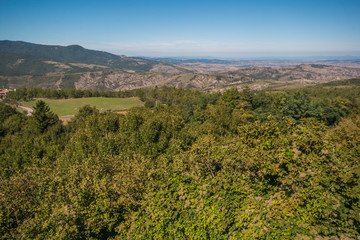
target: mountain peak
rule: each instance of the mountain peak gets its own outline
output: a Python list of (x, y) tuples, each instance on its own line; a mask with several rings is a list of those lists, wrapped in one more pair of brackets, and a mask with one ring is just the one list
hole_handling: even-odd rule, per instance
[(85, 51), (85, 48), (79, 45), (71, 45), (67, 46), (67, 48), (76, 49), (84, 49)]

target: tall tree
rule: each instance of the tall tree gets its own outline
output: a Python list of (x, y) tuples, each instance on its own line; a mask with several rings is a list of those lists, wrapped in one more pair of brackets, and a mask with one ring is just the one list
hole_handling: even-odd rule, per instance
[(41, 132), (44, 132), (49, 126), (53, 125), (58, 122), (58, 116), (53, 113), (45, 102), (41, 100), (39, 100), (34, 108), (35, 110), (33, 114), (34, 119), (37, 127)]

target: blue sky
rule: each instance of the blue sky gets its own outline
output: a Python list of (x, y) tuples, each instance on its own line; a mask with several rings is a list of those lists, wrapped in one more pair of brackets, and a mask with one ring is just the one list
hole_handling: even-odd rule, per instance
[(167, 0), (87, 0), (81, 1), (69, 0), (0, 0), (0, 40), (19, 40), (36, 43), (56, 45), (65, 45), (78, 44), (90, 49), (103, 50), (118, 54), (133, 56), (204, 56), (237, 58), (256, 57), (268, 57), (335, 56), (360, 56), (360, 0), (288, 0), (284, 1), (258, 0), (191, 0)]

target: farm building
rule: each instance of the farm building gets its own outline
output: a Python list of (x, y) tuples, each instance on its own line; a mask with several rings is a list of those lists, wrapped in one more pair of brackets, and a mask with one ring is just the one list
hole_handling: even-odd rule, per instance
[(0, 89), (0, 98), (5, 98), (8, 91), (9, 93), (9, 90), (7, 89)]

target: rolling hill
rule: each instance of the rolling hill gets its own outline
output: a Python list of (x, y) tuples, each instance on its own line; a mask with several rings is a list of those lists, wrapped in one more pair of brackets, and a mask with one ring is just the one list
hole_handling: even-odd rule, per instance
[(27, 88), (36, 87), (54, 89), (72, 89), (114, 91), (142, 88), (149, 88), (157, 86), (172, 86), (189, 89), (208, 91), (216, 91), (234, 87), (241, 89), (245, 85), (253, 89), (284, 89), (298, 87), (304, 87), (338, 80), (356, 78), (360, 78), (360, 67), (354, 63), (348, 66), (334, 65), (327, 65), (318, 63), (274, 66), (263, 66), (264, 62), (260, 61), (259, 66), (244, 67), (252, 62), (244, 62), (242, 67), (233, 62), (213, 59), (191, 60), (163, 59), (148, 59), (120, 56), (101, 51), (89, 50), (77, 45), (65, 46), (53, 46), (14, 41), (0, 41), (0, 88)]

